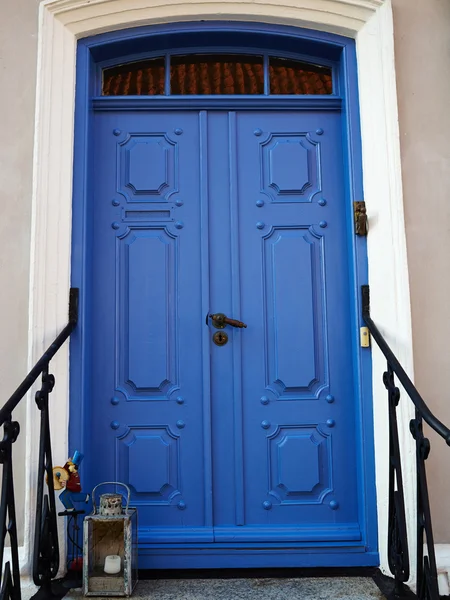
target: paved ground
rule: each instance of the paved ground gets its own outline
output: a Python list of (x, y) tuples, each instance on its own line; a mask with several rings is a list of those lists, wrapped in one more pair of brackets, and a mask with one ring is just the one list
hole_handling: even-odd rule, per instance
[[(371, 578), (359, 577), (336, 578), (233, 579), (147, 580), (139, 582), (133, 597), (141, 600), (146, 599), (153, 600), (381, 600), (385, 598)], [(81, 590), (71, 590), (65, 598), (69, 600), (81, 600), (82, 596)]]

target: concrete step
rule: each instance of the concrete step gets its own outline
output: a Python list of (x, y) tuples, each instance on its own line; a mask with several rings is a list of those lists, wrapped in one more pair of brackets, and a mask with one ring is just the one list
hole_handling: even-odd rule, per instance
[[(384, 600), (385, 597), (370, 577), (337, 577), (333, 578), (259, 578), (237, 579), (176, 579), (140, 580), (132, 597), (139, 599), (152, 600)], [(70, 590), (65, 599), (70, 600), (81, 600), (82, 596), (81, 590)]]

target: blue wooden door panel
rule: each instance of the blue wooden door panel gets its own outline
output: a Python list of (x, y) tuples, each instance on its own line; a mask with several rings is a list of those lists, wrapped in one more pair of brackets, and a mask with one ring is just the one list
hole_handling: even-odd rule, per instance
[(133, 504), (138, 507), (140, 520), (140, 540), (212, 541), (211, 499), (211, 473), (208, 467), (209, 432), (208, 409), (204, 410), (203, 399), (209, 400), (209, 390), (204, 388), (203, 355), (204, 312), (202, 290), (208, 287), (207, 272), (199, 266), (203, 261), (201, 239), (200, 121), (198, 114), (178, 113), (143, 115), (105, 113), (96, 115), (95, 188), (95, 205), (92, 232), (93, 277), (95, 282), (92, 308), (94, 325), (93, 350), (95, 373), (92, 379), (91, 404), (93, 430), (91, 480), (110, 479), (128, 482), (133, 489)]
[[(220, 240), (220, 251), (229, 263), (211, 271), (212, 311), (228, 313), (249, 325), (245, 330), (227, 330), (231, 341), (226, 347), (212, 347), (213, 386), (212, 395), (215, 540), (219, 542), (345, 541), (361, 539), (357, 504), (353, 372), (350, 326), (349, 282), (340, 125), (339, 115), (329, 113), (231, 113), (210, 117), (211, 142), (209, 160), (211, 219), (211, 240)], [(220, 138), (223, 150), (212, 148)]]
[(281, 114), (243, 113), (238, 116), (237, 152), (239, 165), (241, 298), (243, 320), (248, 320), (248, 328), (242, 337), (244, 414), (245, 471), (254, 475), (245, 497), (247, 524), (254, 526), (263, 523), (274, 528), (274, 536), (304, 539), (306, 530), (311, 538), (361, 539), (357, 505), (353, 371), (350, 325), (350, 286), (348, 269), (342, 150), (339, 114), (322, 112), (298, 113), (285, 111)]
[[(174, 111), (141, 113), (103, 112), (95, 115), (94, 203), (90, 221), (93, 290), (91, 313), (93, 370), (90, 409), (91, 484), (107, 478), (128, 482), (140, 516), (140, 544), (230, 544), (230, 553), (246, 544), (306, 543), (325, 548), (361, 544), (357, 481), (354, 370), (350, 330), (350, 284), (340, 114), (331, 112)], [(211, 339), (216, 329), (204, 323), (208, 312), (222, 312), (247, 324), (246, 330), (226, 327), (229, 343), (219, 348)], [(196, 566), (203, 566), (199, 553)]]

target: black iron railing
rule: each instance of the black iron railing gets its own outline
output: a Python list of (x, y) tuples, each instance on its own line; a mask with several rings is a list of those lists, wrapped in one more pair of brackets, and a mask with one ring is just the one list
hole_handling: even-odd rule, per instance
[[(375, 341), (387, 360), (387, 369), (383, 376), (383, 381), (388, 393), (389, 427), (389, 493), (388, 560), (390, 569), (395, 581), (394, 597), (403, 598), (407, 592), (405, 582), (409, 579), (410, 569), (410, 559), (406, 523), (402, 468), (396, 410), (400, 400), (400, 391), (395, 382), (395, 375), (415, 407), (415, 418), (410, 421), (410, 430), (416, 444), (417, 528), (415, 544), (417, 553), (417, 597), (421, 600), (439, 600), (437, 571), (425, 463), (430, 451), (430, 441), (423, 435), (423, 420), (450, 445), (450, 430), (434, 416), (413, 384), (370, 316), (370, 301), (369, 286), (362, 286), (362, 317)], [(427, 546), (427, 555), (424, 555), (424, 542)]]
[[(43, 355), (0, 411), (0, 426), (3, 426), (4, 435), (0, 443), (0, 463), (2, 467), (2, 477), (0, 519), (0, 565), (3, 564), (4, 551), (7, 533), (9, 534), (11, 558), (6, 564), (1, 575), (0, 600), (21, 600), (19, 562), (12, 459), (13, 445), (16, 441), (20, 432), (20, 425), (13, 417), (13, 412), (36, 380), (41, 375), (41, 388), (35, 395), (36, 404), (40, 412), (40, 441), (39, 448), (35, 530), (33, 564), (33, 579), (35, 584), (48, 591), (51, 596), (51, 580), (55, 578), (59, 568), (59, 551), (57, 527), (57, 517), (53, 484), (51, 441), (49, 421), (49, 396), (55, 384), (55, 378), (49, 371), (50, 361), (69, 337), (77, 325), (78, 315), (78, 289), (72, 287), (70, 291), (69, 314), (68, 323)], [(44, 492), (45, 479), (47, 479), (47, 492)]]

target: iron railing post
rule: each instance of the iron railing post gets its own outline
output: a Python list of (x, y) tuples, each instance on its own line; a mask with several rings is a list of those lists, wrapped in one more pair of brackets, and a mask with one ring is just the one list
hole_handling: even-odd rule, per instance
[[(47, 365), (42, 374), (42, 386), (35, 396), (37, 406), (41, 413), (40, 442), (38, 464), (38, 472), (35, 529), (33, 566), (33, 578), (35, 585), (40, 586), (51, 592), (51, 580), (56, 577), (59, 567), (59, 550), (57, 526), (57, 518), (53, 479), (53, 471), (49, 417), (49, 395), (53, 389), (55, 382), (53, 375), (49, 374)], [(47, 483), (48, 493), (44, 495), (44, 485), (45, 479)]]
[[(430, 451), (430, 442), (423, 434), (423, 420), (450, 445), (450, 430), (430, 410), (401, 365), (372, 319), (370, 312), (370, 299), (369, 286), (361, 286), (362, 317), (370, 332), (372, 338), (377, 344), (387, 361), (387, 370), (382, 377), (388, 391), (390, 448), (389, 481), (389, 514), (388, 557), (389, 567), (395, 581), (394, 598), (402, 598), (406, 592), (405, 583), (409, 577), (409, 556), (400, 448), (398, 441), (398, 432), (396, 408), (400, 400), (400, 392), (394, 381), (395, 374), (415, 407), (415, 418), (410, 421), (410, 430), (416, 445), (416, 493), (417, 491), (415, 548), (417, 555), (417, 597), (421, 600), (439, 600), (439, 594), (434, 542), (425, 464)], [(427, 544), (427, 555), (424, 556), (424, 540)]]
[[(4, 430), (4, 435), (0, 443), (0, 463), (3, 467), (2, 478), (0, 516), (0, 567), (3, 563), (6, 536), (9, 534), (11, 558), (6, 564), (1, 574), (0, 589), (0, 600), (21, 600), (19, 560), (12, 457), (12, 449), (20, 430), (19, 423), (13, 420), (13, 411), (25, 396), (38, 377), (42, 375), (41, 389), (35, 394), (36, 402), (41, 414), (36, 510), (36, 520), (33, 561), (33, 578), (35, 583), (41, 586), (51, 597), (51, 582), (56, 576), (59, 566), (59, 555), (56, 506), (53, 482), (49, 410), (49, 395), (54, 387), (55, 379), (49, 372), (49, 363), (76, 327), (78, 320), (78, 306), (79, 290), (73, 287), (70, 291), (68, 323), (31, 370), (16, 390), (0, 410), (0, 424)], [(44, 494), (44, 482), (47, 481), (48, 493)]]
[(9, 599), (14, 600), (21, 600), (20, 578), (18, 548), (18, 542), (15, 505), (12, 454), (13, 443), (16, 441), (20, 431), (20, 427), (18, 422), (12, 420), (12, 415), (3, 423), (4, 433), (3, 439), (0, 443), (0, 464), (2, 464), (2, 483), (0, 513), (0, 566), (3, 565), (5, 538), (9, 533), (11, 553), (11, 560), (6, 563), (2, 580), (0, 592), (0, 599), (5, 600)]

